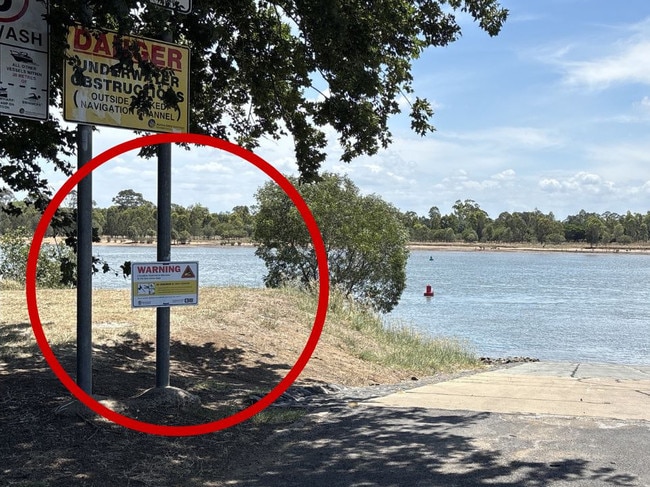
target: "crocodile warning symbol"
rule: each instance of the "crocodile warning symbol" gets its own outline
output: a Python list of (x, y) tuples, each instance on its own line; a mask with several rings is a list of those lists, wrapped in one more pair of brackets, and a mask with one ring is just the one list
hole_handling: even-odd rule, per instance
[(190, 266), (188, 265), (184, 271), (181, 276), (181, 278), (194, 278), (196, 277)]

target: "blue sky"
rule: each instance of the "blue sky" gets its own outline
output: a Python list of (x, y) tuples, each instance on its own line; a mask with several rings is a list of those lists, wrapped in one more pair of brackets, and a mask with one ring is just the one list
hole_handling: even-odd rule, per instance
[[(597, 0), (503, 0), (501, 4), (510, 10), (510, 16), (499, 37), (491, 38), (465, 15), (458, 16), (464, 31), (461, 39), (447, 47), (428, 50), (414, 65), (416, 94), (434, 103), (436, 132), (424, 138), (410, 132), (407, 116), (399, 116), (392, 121), (394, 145), (375, 156), (358, 158), (349, 164), (337, 162), (340, 151), (332, 134), (325, 170), (348, 174), (364, 193), (376, 193), (402, 210), (425, 215), (433, 205), (448, 214), (456, 200), (473, 199), (495, 219), (502, 211), (552, 211), (559, 220), (581, 211), (644, 212), (650, 211), (650, 3), (646, 0), (607, 1)], [(229, 211), (234, 205), (253, 205), (255, 190), (268, 179), (250, 164), (211, 150), (174, 150), (172, 200), (184, 206), (199, 202), (215, 211)], [(155, 161), (140, 161), (128, 154), (94, 171), (94, 198), (100, 207), (109, 206), (118, 189), (133, 188), (155, 202)], [(296, 174), (290, 140), (264, 141), (256, 153), (286, 174)], [(132, 136), (130, 131), (101, 128), (94, 141), (95, 154)], [(51, 180), (55, 186), (63, 181), (56, 175)]]

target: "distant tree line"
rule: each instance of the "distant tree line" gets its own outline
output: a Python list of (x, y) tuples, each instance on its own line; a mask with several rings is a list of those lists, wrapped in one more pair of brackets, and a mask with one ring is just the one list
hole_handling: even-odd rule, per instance
[(569, 216), (562, 221), (557, 220), (552, 212), (545, 214), (538, 210), (522, 212), (502, 212), (494, 221), (474, 200), (456, 200), (450, 214), (442, 215), (438, 207), (432, 207), (427, 216), (419, 216), (411, 211), (402, 213), (403, 223), (407, 227), (411, 241), (430, 242), (486, 242), (559, 244), (565, 242), (584, 242), (592, 245), (616, 243), (621, 244), (629, 244), (648, 241), (650, 234), (650, 210), (644, 215), (628, 211), (625, 215), (609, 212), (599, 214), (582, 210), (578, 214)]
[[(235, 206), (231, 212), (211, 213), (208, 208), (196, 203), (187, 207), (172, 203), (172, 239), (174, 243), (181, 244), (189, 243), (192, 239), (219, 239), (225, 242), (243, 241), (251, 237), (253, 229), (253, 214), (247, 206)], [(126, 189), (119, 192), (112, 200), (112, 205), (107, 208), (93, 208), (93, 225), (97, 234), (107, 239), (117, 241), (154, 242), (157, 231), (157, 209), (155, 204), (145, 199), (142, 194), (130, 189)], [(33, 206), (24, 201), (17, 201), (10, 195), (4, 194), (0, 201), (0, 216), (0, 235), (19, 228), (24, 228), (31, 231), (35, 229), (41, 215)], [(76, 206), (75, 193), (63, 203), (71, 212)], [(10, 206), (21, 209), (13, 215), (1, 212)]]
[[(594, 244), (621, 244), (646, 243), (650, 238), (650, 211), (644, 214), (628, 212), (623, 215), (611, 212), (599, 214), (583, 210), (560, 221), (551, 213), (545, 214), (539, 210), (520, 212), (503, 212), (494, 220), (474, 200), (456, 201), (449, 214), (442, 214), (437, 206), (433, 206), (426, 216), (419, 216), (414, 211), (399, 212), (399, 217), (409, 233), (409, 240), (415, 242), (482, 242), (559, 244), (565, 242)], [(253, 237), (255, 210), (246, 206), (236, 206), (229, 212), (212, 213), (204, 205), (196, 204), (186, 207), (172, 204), (172, 240), (181, 245), (196, 239), (218, 239), (224, 242), (246, 241)], [(155, 204), (144, 199), (143, 195), (131, 189), (118, 191), (109, 208), (93, 208), (93, 220), (97, 233), (105, 238), (118, 241), (150, 242), (155, 240), (157, 211)], [(20, 227), (34, 231), (41, 214), (26, 201), (17, 201), (10, 192), (0, 193), (0, 210), (13, 206), (22, 209), (14, 215), (0, 212), (0, 235)], [(71, 211), (76, 205), (73, 193), (64, 203)]]
[[(246, 206), (235, 206), (231, 212), (211, 213), (207, 207), (197, 204), (186, 207), (176, 204), (172, 204), (172, 241), (183, 244), (193, 239), (205, 239), (240, 240), (249, 238), (252, 233), (253, 221), (250, 209)], [(104, 209), (95, 209), (93, 213), (96, 225), (101, 229), (100, 234), (106, 237), (115, 239), (124, 237), (136, 241), (143, 241), (155, 239), (157, 225), (157, 209), (153, 202), (145, 200), (140, 193), (129, 189), (120, 191), (112, 200), (113, 205)]]

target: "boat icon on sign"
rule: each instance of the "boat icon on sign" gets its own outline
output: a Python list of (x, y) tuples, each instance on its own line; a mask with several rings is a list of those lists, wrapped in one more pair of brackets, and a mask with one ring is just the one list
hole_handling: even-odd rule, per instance
[(16, 61), (24, 63), (34, 64), (34, 61), (28, 53), (24, 51), (10, 50), (11, 55)]
[(138, 285), (137, 294), (140, 295), (150, 295), (155, 294), (155, 284), (149, 283), (143, 284), (145, 283), (139, 283)]
[(0, 98), (6, 98), (8, 97), (7, 88), (3, 87), (0, 87)]

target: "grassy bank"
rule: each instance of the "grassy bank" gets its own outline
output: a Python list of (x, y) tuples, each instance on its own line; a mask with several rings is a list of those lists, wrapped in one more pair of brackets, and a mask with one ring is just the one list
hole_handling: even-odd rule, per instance
[[(320, 342), (306, 372), (305, 379), (340, 382), (357, 385), (369, 382), (400, 380), (410, 374), (426, 375), (478, 366), (476, 357), (462, 344), (452, 339), (426, 337), (407, 327), (384, 327), (380, 317), (333, 293), (330, 299), (328, 315)], [(294, 363), (309, 337), (317, 304), (316, 296), (294, 289), (202, 288), (200, 294), (200, 305), (192, 307), (180, 307), (172, 309), (172, 340), (194, 346), (212, 343), (216, 349), (224, 348), (241, 349), (248, 360), (269, 364), (274, 361), (289, 365)], [(93, 300), (93, 344), (105, 346), (119, 346), (136, 341), (150, 348), (155, 341), (155, 309), (130, 309), (128, 292), (121, 290), (95, 290)], [(73, 289), (46, 289), (38, 291), (39, 314), (49, 343), (55, 349), (62, 351), (73, 346), (76, 334), (76, 295)], [(0, 322), (3, 330), (0, 341), (0, 357), (8, 358), (21, 350), (34, 349), (35, 343), (30, 330), (7, 337), (7, 326), (29, 323), (23, 290), (9, 283), (3, 283)]]
[[(339, 333), (351, 353), (362, 359), (378, 363), (384, 366), (426, 374), (470, 368), (477, 366), (477, 358), (466, 345), (459, 341), (448, 337), (430, 337), (405, 324), (386, 327), (380, 316), (363, 308), (339, 295), (333, 294), (330, 299), (330, 315), (333, 323), (339, 324), (333, 326), (333, 332)], [(345, 335), (349, 329), (361, 334), (364, 339), (360, 341)]]

